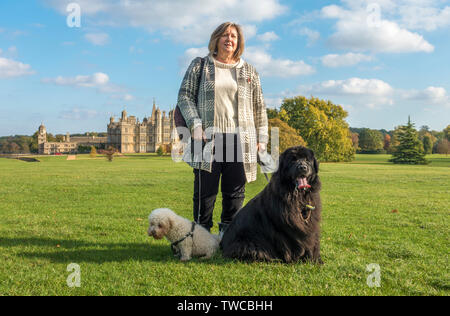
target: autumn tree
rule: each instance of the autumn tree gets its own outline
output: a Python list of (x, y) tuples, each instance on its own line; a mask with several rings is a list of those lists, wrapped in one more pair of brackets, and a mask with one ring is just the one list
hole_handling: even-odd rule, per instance
[(450, 142), (445, 138), (443, 138), (439, 140), (436, 145), (436, 153), (440, 154), (444, 154), (448, 155), (450, 152)]
[(359, 143), (360, 151), (364, 153), (378, 153), (382, 151), (383, 150), (384, 142), (383, 136), (381, 132), (379, 131), (366, 128), (365, 128), (360, 132), (359, 137)]
[(95, 147), (93, 146), (91, 146), (90, 153), (90, 158), (96, 158), (97, 156), (97, 151)]
[(359, 146), (359, 134), (357, 133), (351, 133), (351, 137), (353, 146), (356, 152), (357, 151), (360, 149)]
[(385, 134), (384, 138), (384, 142), (383, 149), (387, 152), (391, 151), (390, 150), (391, 144), (391, 136), (389, 134)]
[[(279, 146), (278, 150), (280, 154), (288, 148), (295, 146), (305, 146), (307, 145), (303, 138), (299, 135), (295, 129), (291, 127), (285, 122), (284, 122), (278, 118), (269, 119), (269, 135), (272, 135), (272, 128), (277, 127), (279, 134)], [(269, 139), (268, 150), (270, 152), (272, 152), (272, 143), (271, 138)]]
[(284, 110), (288, 117), (288, 125), (296, 129), (298, 134), (307, 142), (308, 147), (312, 149), (320, 160), (336, 162), (341, 161), (350, 161), (354, 159), (355, 153), (348, 124), (345, 120), (348, 114), (340, 105), (336, 105), (331, 102), (312, 97), (308, 99), (302, 96), (292, 98), (288, 98), (284, 100), (280, 110)]

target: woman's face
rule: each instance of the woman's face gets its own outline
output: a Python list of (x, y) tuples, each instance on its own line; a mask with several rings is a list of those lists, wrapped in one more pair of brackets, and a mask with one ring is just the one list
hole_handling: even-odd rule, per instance
[(238, 42), (238, 33), (235, 27), (230, 26), (222, 35), (219, 40), (218, 45), (218, 53), (221, 54), (232, 54), (236, 51)]

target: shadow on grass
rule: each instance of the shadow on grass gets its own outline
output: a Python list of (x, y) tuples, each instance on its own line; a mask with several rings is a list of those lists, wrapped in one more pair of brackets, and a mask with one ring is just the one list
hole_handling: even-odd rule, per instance
[[(23, 257), (48, 260), (55, 263), (61, 263), (74, 262), (79, 263), (83, 262), (100, 264), (110, 262), (143, 261), (161, 262), (170, 263), (179, 262), (178, 258), (173, 256), (169, 244), (165, 245), (152, 245), (148, 243), (97, 243), (78, 240), (65, 240), (46, 238), (4, 238), (0, 237), (0, 247), (40, 247), (36, 250), (15, 253), (19, 256)], [(223, 258), (220, 254), (216, 254), (211, 260), (192, 259), (197, 263), (205, 263), (223, 264), (233, 261)], [(50, 247), (52, 250), (48, 251)]]

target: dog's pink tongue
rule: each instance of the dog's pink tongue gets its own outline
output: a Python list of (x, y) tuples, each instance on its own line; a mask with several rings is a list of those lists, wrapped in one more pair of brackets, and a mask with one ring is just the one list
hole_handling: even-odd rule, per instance
[(299, 178), (298, 181), (298, 188), (301, 189), (306, 188), (310, 188), (310, 185), (308, 183), (306, 178)]

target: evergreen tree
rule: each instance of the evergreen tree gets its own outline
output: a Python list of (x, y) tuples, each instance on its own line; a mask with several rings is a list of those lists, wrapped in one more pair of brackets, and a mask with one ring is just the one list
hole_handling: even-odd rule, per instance
[(430, 162), (425, 159), (425, 154), (423, 148), (423, 146), (418, 137), (418, 134), (414, 127), (414, 125), (408, 117), (408, 121), (407, 125), (401, 126), (396, 129), (394, 133), (398, 144), (395, 149), (392, 155), (393, 157), (389, 160), (396, 164), (426, 164)]

